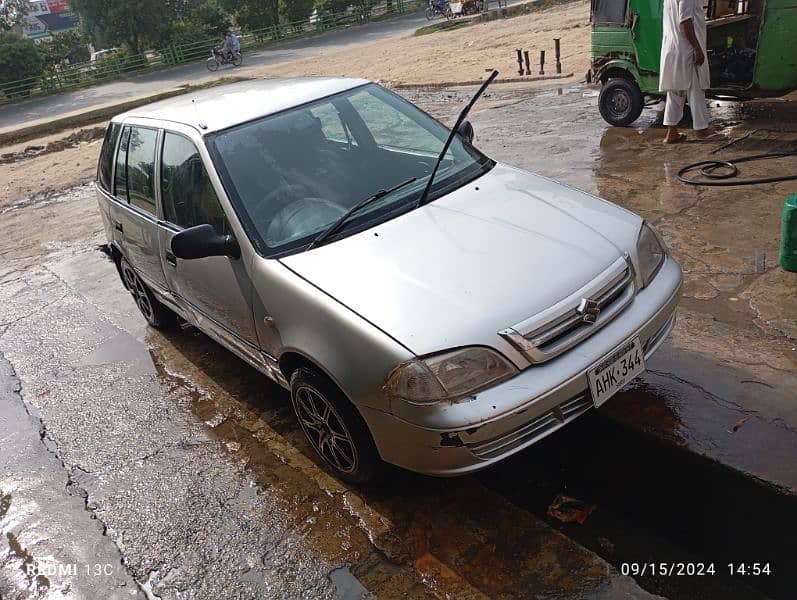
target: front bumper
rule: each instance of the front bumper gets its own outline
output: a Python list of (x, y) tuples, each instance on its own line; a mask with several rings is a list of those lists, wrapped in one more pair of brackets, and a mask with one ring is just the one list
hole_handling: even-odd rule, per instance
[(638, 293), (632, 303), (610, 323), (591, 337), (552, 361), (528, 368), (512, 379), (482, 392), (466, 402), (412, 408), (416, 413), (397, 416), (373, 409), (361, 408), (383, 460), (413, 471), (436, 476), (455, 476), (483, 469), (527, 447), (570, 422), (593, 406), (589, 391), (586, 373), (591, 366), (631, 339), (639, 336), (647, 360), (674, 327), (682, 275), (680, 267), (674, 259), (667, 257), (665, 263), (649, 286)]

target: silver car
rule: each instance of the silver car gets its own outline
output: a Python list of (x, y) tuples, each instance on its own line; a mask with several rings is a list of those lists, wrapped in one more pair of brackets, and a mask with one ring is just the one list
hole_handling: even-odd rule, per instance
[(471, 144), (472, 128), (464, 121), (443, 152), (450, 130), (406, 100), (366, 80), (342, 78), (296, 78), (238, 83), (148, 105), (113, 118), (105, 137), (97, 177), (97, 194), (110, 248), (123, 281), (151, 326), (163, 327), (183, 318), (288, 390), (299, 422), (313, 447), (338, 477), (358, 483), (371, 477), (383, 461), (426, 474), (448, 476), (474, 472), (518, 452), (604, 402), (645, 368), (646, 361), (672, 329), (683, 274), (656, 231), (637, 215), (597, 197), (491, 160)]

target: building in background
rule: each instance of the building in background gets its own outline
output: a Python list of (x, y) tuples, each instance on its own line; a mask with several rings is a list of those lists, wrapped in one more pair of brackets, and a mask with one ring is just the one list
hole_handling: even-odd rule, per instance
[(47, 38), (54, 34), (78, 27), (78, 17), (70, 11), (68, 0), (32, 0), (29, 5), (28, 13), (22, 24), (22, 32), (24, 36), (36, 40)]

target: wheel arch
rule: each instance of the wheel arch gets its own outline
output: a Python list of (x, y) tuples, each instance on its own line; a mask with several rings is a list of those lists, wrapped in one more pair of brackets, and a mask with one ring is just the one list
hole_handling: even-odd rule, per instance
[(328, 369), (324, 368), (320, 362), (309, 357), (304, 353), (296, 349), (288, 349), (281, 354), (278, 360), (278, 365), (281, 372), (288, 384), (288, 389), (291, 390), (291, 377), (298, 370), (303, 368), (315, 371), (327, 378), (340, 392), (342, 396), (346, 399), (351, 407), (359, 416), (365, 424), (369, 434), (374, 442), (380, 457), (382, 453), (378, 450), (379, 446), (374, 438), (373, 427), (367, 418), (367, 414), (354, 402), (341, 384)]
[(289, 384), (292, 376), (295, 371), (301, 368), (306, 368), (317, 371), (327, 377), (341, 392), (349, 401), (356, 408), (355, 404), (345, 390), (340, 381), (327, 369), (322, 366), (320, 362), (308, 356), (304, 353), (294, 348), (290, 348), (283, 351), (278, 360), (278, 365), (281, 373)]
[(604, 85), (609, 79), (616, 78), (624, 78), (634, 81), (639, 87), (640, 75), (637, 68), (632, 62), (622, 59), (614, 59), (603, 64), (595, 75), (595, 80)]

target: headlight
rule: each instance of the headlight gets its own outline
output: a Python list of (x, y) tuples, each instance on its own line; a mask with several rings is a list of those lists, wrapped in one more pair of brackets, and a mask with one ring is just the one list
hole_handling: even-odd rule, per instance
[(653, 227), (646, 223), (643, 223), (637, 242), (637, 253), (639, 264), (639, 268), (643, 287), (646, 287), (655, 276), (664, 261), (666, 253), (666, 249), (663, 241), (658, 233)]
[(516, 374), (518, 370), (498, 353), (485, 347), (471, 347), (417, 359), (403, 363), (392, 371), (383, 390), (392, 397), (396, 397), (413, 404), (430, 404), (443, 400), (456, 400), (504, 380)]

